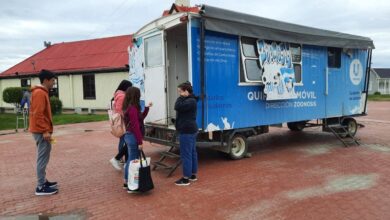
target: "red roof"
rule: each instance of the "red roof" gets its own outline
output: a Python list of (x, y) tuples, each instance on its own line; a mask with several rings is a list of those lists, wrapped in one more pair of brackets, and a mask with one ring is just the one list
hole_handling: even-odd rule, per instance
[(173, 11), (178, 12), (186, 12), (199, 13), (199, 7), (195, 6), (196, 7), (178, 6), (180, 5), (173, 4), (170, 10), (166, 10), (163, 12), (163, 16), (167, 16), (173, 13)]
[(188, 12), (199, 13), (199, 11), (200, 11), (198, 7), (194, 6), (196, 7), (191, 7), (181, 6), (175, 5), (178, 12)]
[(124, 35), (122, 36), (108, 37), (106, 38), (68, 42), (54, 44), (19, 63), (0, 74), (0, 77), (7, 77), (19, 75), (31, 75), (39, 73), (41, 69), (47, 69), (57, 73), (63, 73), (105, 70), (124, 68), (128, 63), (128, 54), (127, 49), (132, 43), (132, 35)]

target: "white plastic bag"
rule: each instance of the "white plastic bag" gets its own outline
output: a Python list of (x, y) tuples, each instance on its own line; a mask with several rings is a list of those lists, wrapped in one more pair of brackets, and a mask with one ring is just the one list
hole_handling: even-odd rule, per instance
[[(130, 161), (128, 172), (128, 188), (131, 190), (136, 190), (138, 189), (139, 181), (139, 175), (140, 161), (139, 159), (135, 159), (135, 160)], [(146, 161), (144, 160), (142, 160), (142, 166), (144, 166), (145, 167), (150, 165), (151, 158), (150, 157), (146, 157)]]

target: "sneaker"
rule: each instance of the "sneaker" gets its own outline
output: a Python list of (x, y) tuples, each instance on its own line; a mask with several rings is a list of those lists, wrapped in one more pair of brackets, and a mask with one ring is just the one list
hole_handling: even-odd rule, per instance
[(185, 186), (190, 185), (189, 179), (187, 179), (183, 177), (182, 178), (176, 181), (175, 184), (179, 186)]
[(56, 194), (58, 191), (58, 189), (52, 188), (46, 185), (41, 186), (43, 187), (37, 187), (35, 193), (35, 195), (43, 196), (48, 195)]
[(111, 159), (110, 158), (110, 162), (115, 169), (119, 171), (121, 170), (121, 167), (118, 160), (115, 159), (115, 157)]
[(118, 161), (120, 162), (119, 163), (122, 165), (126, 163), (126, 161), (122, 159)]
[(52, 188), (57, 188), (57, 182), (49, 182), (47, 179), (45, 183), (44, 184), (44, 185), (49, 187)]
[(198, 180), (196, 175), (194, 174), (190, 176), (192, 177), (189, 178), (189, 180), (194, 182)]
[(127, 193), (131, 194), (138, 193), (139, 193), (138, 188), (137, 190), (133, 190), (127, 189)]
[(123, 189), (128, 189), (128, 186), (125, 182), (123, 185)]

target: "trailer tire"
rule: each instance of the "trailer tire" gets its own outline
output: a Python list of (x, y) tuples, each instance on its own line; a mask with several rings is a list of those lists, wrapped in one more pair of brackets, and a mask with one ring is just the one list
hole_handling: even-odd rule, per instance
[(348, 132), (346, 135), (345, 133), (341, 135), (339, 135), (343, 138), (348, 137), (346, 136), (353, 137), (354, 137), (357, 132), (358, 126), (357, 122), (356, 121), (354, 118), (346, 118), (342, 121), (342, 125), (347, 127)]
[(288, 128), (292, 131), (302, 131), (305, 127), (306, 121), (301, 121), (297, 122), (291, 122), (287, 123)]
[(229, 156), (230, 158), (235, 160), (242, 159), (247, 153), (248, 148), (247, 139), (246, 137), (240, 134), (235, 134), (229, 141)]

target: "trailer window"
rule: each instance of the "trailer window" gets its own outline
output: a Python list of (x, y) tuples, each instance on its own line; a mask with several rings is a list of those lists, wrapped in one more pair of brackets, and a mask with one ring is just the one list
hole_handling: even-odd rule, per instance
[(302, 78), (301, 65), (299, 64), (293, 64), (295, 77), (295, 82), (298, 83), (302, 83)]
[(241, 48), (240, 46), (241, 52), (241, 60), (240, 83), (262, 82), (261, 81), (262, 75), (263, 72), (260, 66), (257, 49), (257, 42), (255, 38), (241, 37)]
[(146, 67), (162, 66), (162, 39), (160, 34), (145, 39), (145, 59)]
[(256, 43), (256, 39), (251, 38), (247, 38), (243, 37), (241, 41), (242, 44), (242, 48), (244, 56), (247, 57), (257, 58), (258, 56), (257, 57)]
[(301, 46), (297, 44), (290, 44), (290, 48), (292, 57), (292, 62), (300, 63), (301, 61)]
[(246, 72), (246, 76), (248, 80), (253, 81), (260, 81), (261, 79), (261, 73), (260, 64), (258, 59), (254, 60), (250, 59), (246, 59), (245, 62)]
[(328, 50), (328, 67), (331, 68), (340, 68), (341, 66), (341, 49), (339, 48), (335, 48), (329, 47)]
[(295, 79), (295, 83), (300, 84), (302, 83), (302, 49), (301, 45), (297, 44), (290, 44), (290, 49), (292, 58), (292, 62), (294, 70)]

